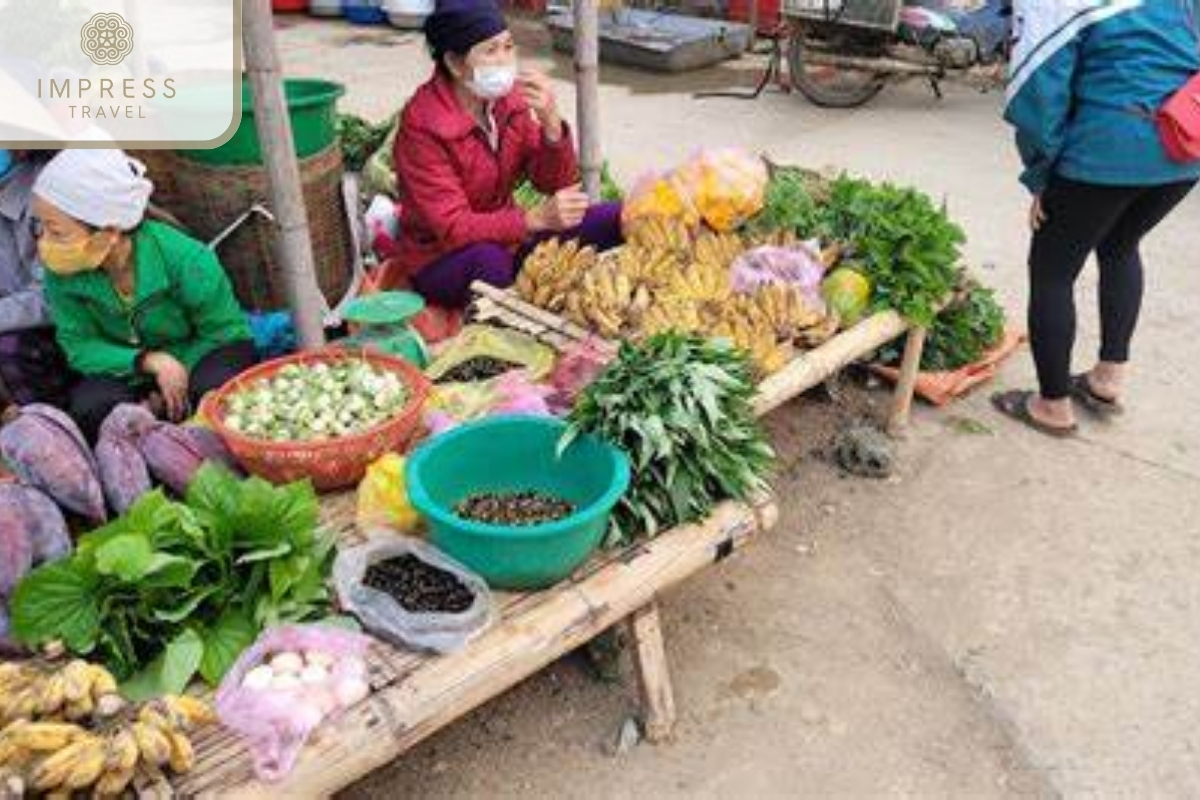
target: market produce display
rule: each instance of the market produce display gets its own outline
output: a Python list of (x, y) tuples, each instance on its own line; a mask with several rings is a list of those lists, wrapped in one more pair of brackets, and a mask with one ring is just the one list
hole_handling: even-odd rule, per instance
[(36, 660), (0, 663), (0, 788), (19, 798), (27, 791), (63, 795), (89, 790), (97, 797), (120, 797), (140, 772), (154, 778), (166, 767), (176, 774), (188, 773), (194, 766), (195, 756), (189, 733), (216, 720), (208, 704), (191, 697), (168, 694), (147, 704), (129, 705), (117, 692), (116, 679), (101, 666), (77, 659), (65, 663)]
[[(525, 180), (514, 190), (514, 198), (518, 206), (527, 210), (535, 207), (546, 200), (546, 195), (542, 194), (530, 181)], [(620, 202), (623, 198), (624, 192), (611, 173), (610, 165), (606, 162), (602, 165), (601, 178), (601, 200), (605, 202)]]
[(540, 492), (529, 491), (506, 493), (483, 493), (470, 496), (456, 506), (455, 513), (461, 518), (495, 525), (520, 526), (536, 525), (563, 519), (571, 515), (575, 509), (572, 503)]
[(452, 383), (485, 381), (511, 371), (523, 368), (521, 364), (496, 358), (490, 356), (482, 355), (470, 358), (452, 367), (436, 378), (435, 383)]
[(614, 512), (611, 543), (626, 543), (642, 535), (653, 536), (667, 528), (703, 519), (723, 499), (747, 500), (765, 488), (774, 455), (750, 403), (755, 391), (752, 370), (742, 354), (725, 342), (672, 334), (660, 334), (639, 345), (624, 344), (616, 360), (586, 389), (569, 418), (570, 427), (564, 439), (564, 446), (582, 433), (593, 433), (628, 452), (634, 472), (631, 487)]
[(282, 621), (316, 618), (328, 613), (327, 579), (334, 543), (318, 529), (318, 502), (307, 483), (276, 487), (257, 478), (241, 480), (219, 466), (207, 464), (194, 476), (183, 502), (172, 502), (159, 490), (144, 496), (121, 518), (80, 538), (72, 556), (40, 567), (20, 581), (10, 601), (14, 637), (32, 648), (60, 639), (70, 651), (97, 658), (125, 683), (123, 690), (136, 698), (181, 691), (196, 674), (215, 684), (262, 627)]
[[(303, 702), (307, 691), (319, 692), (343, 707), (349, 707), (362, 700), (370, 693), (364, 668), (354, 668), (349, 674), (337, 675), (339, 656), (328, 651), (314, 648), (306, 650), (282, 650), (274, 653), (240, 678), (243, 690), (289, 696), (297, 702)], [(333, 708), (318, 708), (321, 713), (329, 713)]]
[(337, 120), (337, 133), (346, 170), (350, 172), (361, 172), (372, 155), (382, 147), (396, 123), (395, 115), (379, 123), (372, 123), (354, 114), (339, 113)]
[[(921, 369), (930, 372), (953, 371), (980, 361), (988, 351), (1000, 344), (1005, 334), (1005, 313), (995, 298), (994, 292), (971, 279), (961, 290), (953, 301), (939, 315), (929, 331), (922, 354)], [(887, 364), (898, 363), (903, 351), (904, 339), (883, 349), (878, 360)]]
[(403, 410), (408, 400), (407, 390), (400, 377), (389, 371), (378, 369), (362, 359), (348, 358), (331, 363), (288, 364), (271, 377), (233, 393), (227, 400), (224, 423), (229, 429), (248, 437), (279, 441), (307, 441), (352, 435), (366, 431), (387, 421)]

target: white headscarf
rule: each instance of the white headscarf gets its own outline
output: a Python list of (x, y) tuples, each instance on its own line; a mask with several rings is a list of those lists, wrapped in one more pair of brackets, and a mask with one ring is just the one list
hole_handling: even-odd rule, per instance
[(1144, 0), (1015, 0), (1013, 15), (1013, 54), (1010, 67), (1009, 100), (1015, 97), (1032, 74), (1064, 46), (1068, 44), (1085, 28), (1121, 13), (1141, 6)]
[(33, 187), (34, 194), (76, 219), (97, 228), (114, 227), (127, 232), (135, 228), (143, 221), (153, 190), (153, 183), (145, 177), (145, 165), (118, 149), (68, 149), (60, 152), (41, 171)]

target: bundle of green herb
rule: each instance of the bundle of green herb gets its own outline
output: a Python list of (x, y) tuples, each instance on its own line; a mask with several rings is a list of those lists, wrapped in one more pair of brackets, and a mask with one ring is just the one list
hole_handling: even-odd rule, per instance
[(11, 600), (13, 631), (29, 647), (60, 639), (70, 651), (102, 661), (119, 679), (133, 679), (124, 687), (136, 698), (181, 691), (197, 672), (209, 683), (216, 683), (264, 627), (286, 621), (299, 621), (325, 615), (328, 610), (327, 580), (334, 542), (318, 530), (318, 502), (308, 483), (277, 487), (254, 477), (243, 482), (218, 466), (205, 465), (188, 488), (186, 503), (171, 502), (160, 491), (144, 496), (124, 517), (81, 538), (74, 555), (31, 572), (17, 587)]
[[(941, 312), (930, 329), (922, 355), (921, 369), (925, 371), (953, 371), (977, 362), (992, 348), (999, 344), (1005, 333), (1005, 313), (995, 299), (993, 291), (972, 280), (965, 287), (961, 295)], [(881, 351), (880, 360), (885, 364), (899, 363), (905, 342), (901, 340)]]
[(629, 491), (614, 513), (610, 544), (627, 543), (642, 535), (651, 537), (665, 529), (705, 518), (718, 502), (729, 499), (746, 500), (765, 488), (774, 455), (750, 403), (755, 392), (752, 369), (743, 355), (724, 342), (664, 333), (638, 345), (627, 344), (599, 378), (586, 389), (572, 413), (563, 447), (582, 433), (593, 433), (628, 452), (635, 474)]

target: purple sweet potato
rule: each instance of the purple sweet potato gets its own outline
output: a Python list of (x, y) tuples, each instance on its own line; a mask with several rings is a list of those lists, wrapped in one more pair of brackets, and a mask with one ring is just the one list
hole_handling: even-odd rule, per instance
[(120, 404), (111, 411), (100, 428), (100, 439), (111, 438), (120, 438), (134, 444), (138, 443), (142, 437), (156, 426), (158, 422), (154, 415), (144, 406), (139, 404)]
[[(33, 551), (33, 565), (37, 566), (64, 558), (72, 552), (73, 544), (66, 520), (61, 510), (50, 497), (41, 491), (31, 487), (17, 486), (21, 490), (19, 500), (25, 514)], [(0, 503), (4, 502), (4, 495), (0, 492)]]
[(137, 444), (119, 433), (114, 433), (114, 429), (103, 429), (95, 451), (99, 474), (105, 497), (113, 511), (119, 515), (128, 511), (137, 500), (152, 489), (150, 474), (145, 460)]
[(177, 494), (184, 494), (194, 475), (205, 461), (204, 455), (189, 435), (180, 427), (166, 423), (159, 423), (141, 439), (140, 449), (152, 476)]
[(33, 567), (33, 549), (25, 513), (19, 502), (6, 502), (7, 498), (0, 499), (0, 597), (7, 597), (23, 576)]
[(60, 505), (96, 523), (103, 523), (107, 518), (102, 490), (92, 454), (87, 448), (76, 426), (55, 410), (47, 412), (41, 407), (25, 407), (17, 418), (0, 429), (0, 454), (25, 484), (45, 491)]
[(239, 475), (243, 474), (240, 465), (228, 448), (220, 435), (211, 429), (197, 426), (185, 426), (183, 429), (206, 461), (212, 461), (224, 466), (235, 474)]

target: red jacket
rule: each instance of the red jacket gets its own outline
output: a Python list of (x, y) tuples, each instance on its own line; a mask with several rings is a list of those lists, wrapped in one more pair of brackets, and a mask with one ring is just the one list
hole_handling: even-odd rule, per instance
[(564, 124), (563, 136), (555, 143), (548, 142), (522, 97), (514, 93), (496, 103), (492, 111), (499, 134), (499, 151), (493, 150), (485, 132), (458, 102), (451, 79), (439, 72), (419, 89), (403, 110), (394, 155), (401, 207), (401, 237), (396, 258), (409, 275), (439, 258), (478, 242), (493, 242), (516, 248), (528, 237), (524, 214), (513, 199), (514, 188), (527, 176), (542, 193), (551, 194), (578, 181), (578, 162), (569, 127)]

